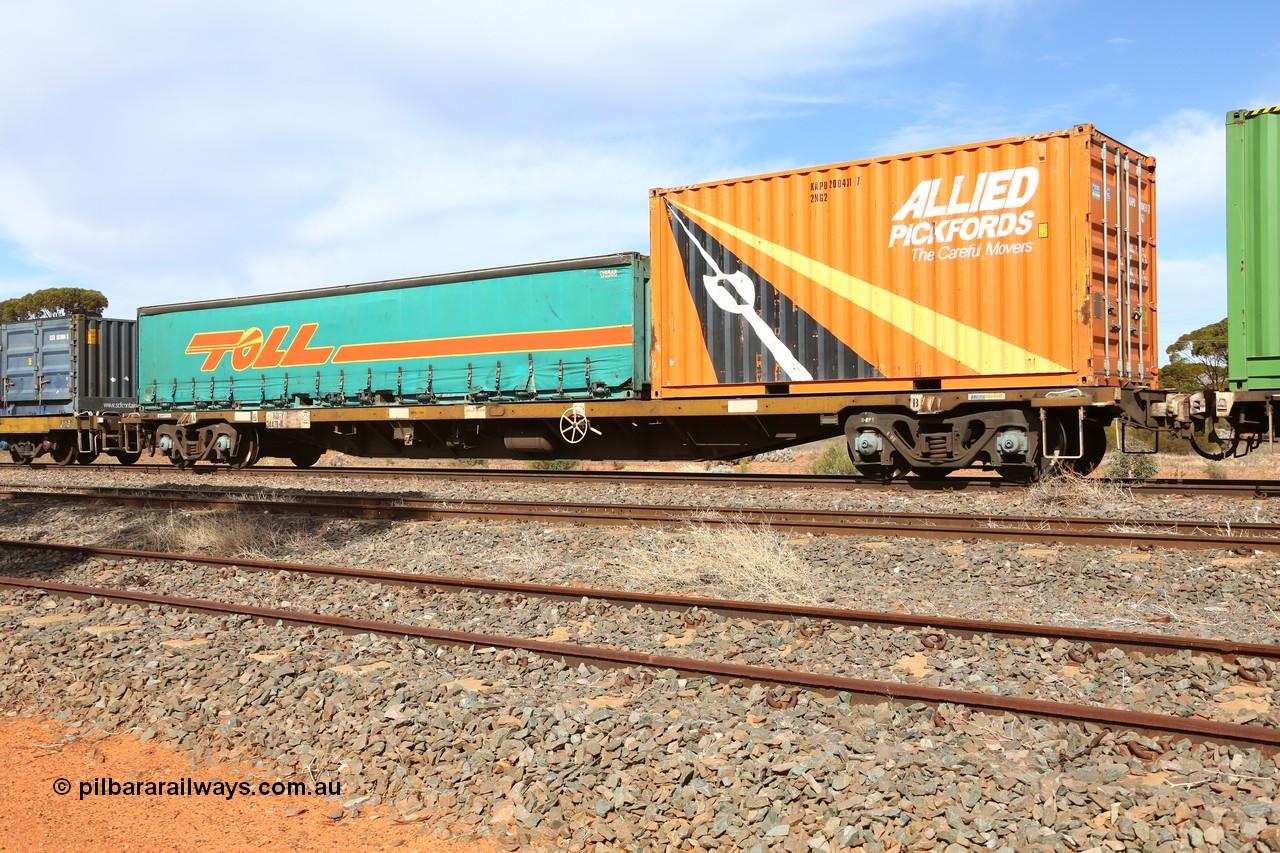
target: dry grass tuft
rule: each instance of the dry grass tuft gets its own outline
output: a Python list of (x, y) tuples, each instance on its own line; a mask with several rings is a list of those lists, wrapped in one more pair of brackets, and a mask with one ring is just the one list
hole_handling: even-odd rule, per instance
[(616, 569), (630, 586), (658, 592), (692, 594), (711, 597), (778, 602), (812, 602), (826, 585), (824, 574), (803, 561), (785, 537), (767, 528), (730, 523), (722, 525), (693, 524), (674, 533), (659, 547), (654, 547), (659, 540), (629, 543), (624, 550), (623, 563)]
[(1064, 511), (1092, 516), (1118, 517), (1140, 508), (1130, 488), (1122, 485), (1084, 477), (1066, 472), (1029, 486), (1025, 491), (1025, 504), (1028, 514), (1052, 514), (1053, 510)]
[(297, 519), (259, 514), (218, 511), (198, 511), (160, 515), (132, 547), (148, 550), (177, 552), (206, 556), (276, 559), (306, 544), (307, 532)]

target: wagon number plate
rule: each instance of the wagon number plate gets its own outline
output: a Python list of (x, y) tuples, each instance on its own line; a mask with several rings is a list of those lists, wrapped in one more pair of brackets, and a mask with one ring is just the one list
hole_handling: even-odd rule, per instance
[(266, 411), (266, 429), (309, 429), (311, 425), (311, 414), (309, 410), (298, 410), (294, 411)]

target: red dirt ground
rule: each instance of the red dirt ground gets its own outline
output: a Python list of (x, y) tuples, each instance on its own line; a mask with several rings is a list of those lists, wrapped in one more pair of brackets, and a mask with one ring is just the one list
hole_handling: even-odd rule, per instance
[[(399, 824), (390, 810), (369, 809), (357, 816), (332, 820), (327, 814), (339, 805), (315, 796), (237, 796), (229, 801), (220, 796), (79, 796), (79, 782), (108, 777), (122, 783), (134, 780), (176, 782), (188, 777), (195, 780), (260, 783), (278, 780), (249, 765), (223, 761), (193, 768), (184, 753), (138, 740), (137, 736), (89, 734), (67, 741), (68, 729), (48, 720), (0, 716), (0, 850), (14, 851), (97, 850), (124, 851), (256, 851), (270, 849), (334, 851), (369, 850), (425, 851), (429, 853), (493, 853), (497, 848), (484, 843), (447, 841), (418, 834), (432, 825), (428, 819)], [(61, 796), (52, 789), (57, 778), (71, 781), (71, 792)], [(289, 810), (306, 810), (289, 817)]]

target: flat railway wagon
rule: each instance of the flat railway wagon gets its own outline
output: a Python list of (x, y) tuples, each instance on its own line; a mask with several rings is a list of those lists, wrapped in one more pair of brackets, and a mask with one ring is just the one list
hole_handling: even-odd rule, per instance
[(926, 477), (985, 462), (1013, 479), (1033, 476), (1054, 460), (1090, 471), (1105, 453), (1105, 427), (1125, 409), (1122, 389), (1151, 386), (1157, 370), (1154, 161), (1084, 124), (1065, 131), (651, 192), (654, 338), (653, 396), (669, 399), (822, 395), (844, 428), (854, 460), (865, 474), (890, 477), (912, 470)]
[[(206, 458), (244, 466), (262, 455), (290, 457), (298, 465), (311, 465), (326, 448), (364, 456), (527, 456), (573, 454), (601, 429), (591, 427), (584, 408), (597, 402), (637, 402), (649, 380), (648, 259), (636, 253), (620, 254), (253, 297), (144, 308), (139, 312), (142, 423), (156, 436), (157, 451), (181, 464)], [(674, 452), (649, 444), (658, 432), (610, 423), (611, 441), (599, 448), (602, 455), (630, 458)], [(627, 415), (641, 418), (643, 410), (631, 405)]]
[(730, 459), (842, 434), (864, 475), (938, 474), (985, 463), (1009, 478), (1028, 479), (1057, 461), (1088, 471), (1104, 454), (1104, 428), (1116, 418), (1150, 419), (1156, 362), (1155, 193), (1153, 160), (1082, 124), (1066, 131), (650, 192), (652, 259), (632, 253), (279, 294), (144, 308), (138, 315), (138, 410), (123, 417), (90, 411), (70, 424), (28, 427), (0, 418), (0, 432), (38, 450), (44, 442), (157, 453), (182, 466), (203, 460), (243, 466), (270, 455), (308, 466), (327, 448), (361, 456), (625, 459)]
[(141, 398), (140, 431), (153, 437), (157, 452), (181, 464), (207, 459), (245, 466), (263, 455), (291, 458), (298, 465), (311, 465), (326, 448), (362, 456), (526, 458), (687, 459), (732, 455), (838, 433), (834, 419), (824, 424), (818, 406), (779, 405), (763, 419), (725, 416), (738, 404), (744, 413), (754, 401), (661, 402), (649, 399), (648, 258), (629, 253), (258, 297), (145, 308), (139, 314)]

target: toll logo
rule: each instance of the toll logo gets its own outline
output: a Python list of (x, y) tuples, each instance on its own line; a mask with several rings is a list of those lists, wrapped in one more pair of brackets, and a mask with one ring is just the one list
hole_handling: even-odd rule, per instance
[(276, 326), (266, 336), (260, 328), (241, 330), (195, 333), (184, 352), (189, 355), (205, 355), (200, 371), (208, 372), (216, 369), (224, 357), (229, 354), (232, 368), (236, 370), (313, 366), (327, 364), (336, 349), (330, 346), (311, 347), (311, 342), (319, 323), (302, 324), (290, 338), (291, 326)]
[(892, 218), (889, 247), (913, 247), (998, 239), (1013, 236), (1025, 236), (1035, 227), (1036, 213), (1027, 207), (1034, 199), (1040, 180), (1039, 170), (1032, 166), (1015, 169), (982, 172), (972, 179), (963, 175), (955, 176), (946, 189), (942, 178), (928, 179), (920, 182)]
[[(265, 333), (259, 328), (195, 333), (186, 347), (185, 354), (205, 357), (199, 370), (212, 373), (229, 356), (231, 368), (236, 371), (393, 361), (398, 362), (427, 359), (520, 353), (561, 352), (632, 346), (633, 330), (631, 324), (502, 332), (487, 334), (408, 340), (340, 343), (336, 346), (312, 344), (320, 324), (304, 323), (294, 332), (291, 326), (278, 326)], [(330, 328), (328, 339), (341, 335)]]

